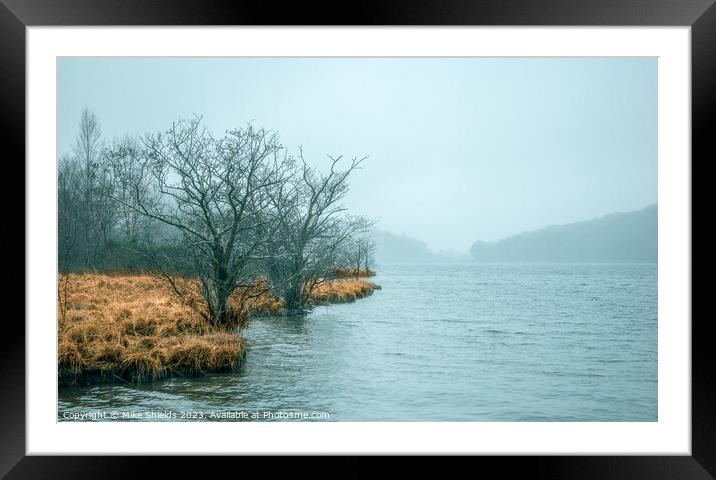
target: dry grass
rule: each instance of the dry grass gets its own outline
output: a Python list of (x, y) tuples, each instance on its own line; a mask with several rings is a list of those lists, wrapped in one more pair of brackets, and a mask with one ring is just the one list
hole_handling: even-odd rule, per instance
[[(59, 278), (58, 365), (60, 385), (116, 381), (135, 382), (153, 380), (169, 376), (203, 375), (208, 373), (232, 371), (243, 362), (246, 346), (239, 330), (248, 323), (249, 315), (277, 314), (283, 312), (283, 301), (271, 296), (266, 282), (258, 282), (251, 287), (238, 290), (230, 300), (230, 306), (240, 328), (227, 331), (210, 326), (198, 312), (203, 301), (199, 293), (199, 282), (191, 279), (182, 280), (179, 286), (186, 294), (182, 299), (164, 282), (151, 275), (121, 275), (73, 274)], [(336, 280), (321, 284), (315, 289), (311, 299), (314, 304), (336, 303), (355, 300), (373, 292), (374, 286), (369, 282), (357, 278)]]
[(334, 270), (331, 274), (332, 278), (338, 279), (347, 278), (366, 277), (370, 277), (375, 276), (375, 272), (369, 269), (361, 269), (343, 268)]
[(235, 309), (240, 309), (245, 313), (249, 313), (255, 315), (267, 315), (278, 314), (283, 310), (284, 304), (282, 299), (274, 297), (270, 292), (270, 287), (267, 281), (261, 280), (250, 287), (237, 290), (230, 299), (230, 305)]
[(365, 280), (358, 278), (349, 278), (347, 279), (340, 279), (320, 284), (314, 289), (311, 295), (311, 300), (314, 305), (351, 302), (372, 294), (375, 289), (375, 285)]
[[(70, 276), (59, 297), (58, 360), (59, 378), (61, 385), (89, 381), (139, 381), (156, 379), (171, 375), (190, 375), (233, 370), (241, 363), (245, 352), (245, 344), (240, 334), (219, 330), (208, 325), (192, 305), (197, 299), (190, 295), (183, 302), (162, 282), (149, 275), (120, 276), (83, 274)], [(66, 279), (61, 277), (60, 284), (64, 284)]]

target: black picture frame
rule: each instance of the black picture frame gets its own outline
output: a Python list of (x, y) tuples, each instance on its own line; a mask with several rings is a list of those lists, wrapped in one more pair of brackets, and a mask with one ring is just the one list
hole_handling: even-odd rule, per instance
[[(537, 0), (487, 1), (465, 0), (373, 0), (342, 4), (337, 2), (287, 3), (278, 7), (270, 2), (215, 0), (167, 0), (152, 2), (140, 0), (0, 0), (0, 104), (2, 108), (0, 135), (6, 148), (4, 157), (8, 175), (12, 166), (19, 169), (25, 156), (25, 52), (26, 26), (138, 25), (421, 25), (665, 26), (691, 26), (692, 47), (692, 172), (694, 163), (705, 163), (716, 156), (710, 137), (715, 132), (716, 92), (716, 7), (712, 0), (611, 0), (593, 1), (555, 0), (547, 2)], [(704, 479), (716, 477), (716, 359), (708, 329), (710, 316), (692, 316), (692, 456), (576, 456), (478, 457), (467, 468), (484, 472), (496, 467), (503, 475), (527, 471), (539, 478), (627, 478), (654, 479), (665, 478)], [(6, 314), (2, 331), (0, 400), (3, 404), (0, 413), (0, 478), (123, 478), (152, 472), (151, 464), (159, 465), (167, 477), (174, 470), (185, 476), (205, 475), (232, 462), (231, 458), (212, 460), (211, 466), (195, 459), (175, 457), (169, 461), (145, 457), (25, 456), (25, 328), (15, 315)], [(298, 462), (294, 459), (288, 462), (272, 462), (272, 473), (295, 470)], [(341, 472), (356, 475), (372, 473), (351, 459)], [(9, 237), (2, 236), (3, 252), (10, 252)], [(6, 201), (18, 195), (6, 190), (2, 193)], [(320, 467), (311, 467), (311, 474), (317, 474)], [(23, 168), (14, 179), (25, 176)], [(420, 460), (413, 463), (422, 469)]]

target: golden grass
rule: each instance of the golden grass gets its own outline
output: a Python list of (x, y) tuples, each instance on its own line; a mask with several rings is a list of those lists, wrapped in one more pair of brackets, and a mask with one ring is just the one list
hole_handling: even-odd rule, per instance
[[(283, 310), (283, 301), (272, 296), (265, 281), (260, 281), (250, 287), (237, 290), (229, 301), (230, 309), (238, 321), (238, 329), (224, 330), (209, 325), (198, 312), (203, 302), (199, 292), (199, 281), (184, 278), (177, 286), (187, 293), (180, 299), (167, 283), (151, 275), (124, 275), (73, 274), (59, 277), (58, 366), (60, 385), (96, 382), (118, 381), (135, 382), (153, 380), (169, 376), (198, 375), (235, 370), (243, 361), (246, 345), (240, 331), (248, 322), (249, 315), (280, 314)], [(318, 285), (311, 297), (312, 304), (321, 304), (351, 301), (373, 293), (374, 285), (364, 280), (354, 278), (335, 280)]]
[(149, 275), (118, 276), (112, 275), (75, 274), (60, 279), (58, 338), (58, 367), (60, 384), (70, 384), (88, 381), (139, 381), (156, 379), (171, 375), (190, 375), (233, 370), (241, 363), (245, 352), (245, 343), (240, 334), (219, 330), (207, 324), (192, 305), (197, 299), (192, 295), (181, 301), (165, 283)]
[(369, 295), (373, 293), (375, 286), (370, 282), (357, 278), (348, 278), (335, 280), (319, 284), (313, 291), (311, 295), (311, 302), (316, 305), (335, 303), (351, 302)]
[(331, 275), (332, 277), (337, 279), (346, 278), (366, 277), (370, 277), (375, 276), (375, 272), (369, 269), (340, 268), (333, 271)]

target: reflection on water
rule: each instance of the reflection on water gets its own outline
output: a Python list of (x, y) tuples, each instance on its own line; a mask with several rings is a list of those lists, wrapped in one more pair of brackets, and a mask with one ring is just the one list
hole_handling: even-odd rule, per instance
[[(58, 419), (91, 411), (155, 412), (149, 420), (176, 420), (172, 418), (156, 418), (156, 412), (202, 412), (206, 421), (208, 412), (277, 412), (328, 413), (331, 421), (657, 421), (657, 267), (653, 264), (562, 264), (469, 264), (455, 265), (386, 266), (375, 280), (383, 289), (355, 303), (320, 307), (304, 318), (271, 317), (254, 320), (248, 330), (249, 352), (244, 366), (235, 373), (199, 378), (175, 378), (143, 385), (120, 384), (60, 389)], [(326, 420), (319, 415), (301, 420)], [(258, 417), (263, 421), (286, 419)]]

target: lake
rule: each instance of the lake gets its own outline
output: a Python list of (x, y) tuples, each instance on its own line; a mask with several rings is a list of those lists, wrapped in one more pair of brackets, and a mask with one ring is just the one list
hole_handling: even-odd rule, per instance
[(303, 318), (269, 317), (254, 319), (246, 332), (249, 348), (244, 366), (238, 372), (199, 378), (175, 378), (141, 385), (115, 384), (59, 389), (58, 421), (87, 412), (118, 412), (117, 419), (136, 420), (251, 420), (412, 421), (657, 421), (657, 264), (442, 264), (438, 265), (384, 265), (373, 280), (383, 287), (371, 296), (349, 304), (322, 306)]

